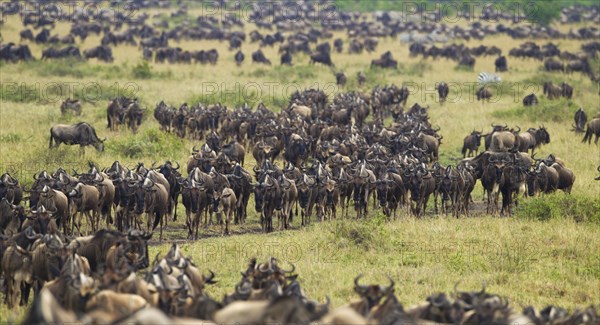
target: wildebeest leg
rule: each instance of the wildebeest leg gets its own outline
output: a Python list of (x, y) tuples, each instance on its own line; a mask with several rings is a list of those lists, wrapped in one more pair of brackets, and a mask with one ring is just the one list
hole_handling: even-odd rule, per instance
[(20, 306), (24, 306), (28, 304), (29, 297), (31, 290), (32, 284), (25, 282), (27, 281), (22, 281), (20, 285), (21, 293)]

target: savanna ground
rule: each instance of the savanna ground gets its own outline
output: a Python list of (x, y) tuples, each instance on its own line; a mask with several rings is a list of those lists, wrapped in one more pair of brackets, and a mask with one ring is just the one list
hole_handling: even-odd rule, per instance
[[(39, 61), (14, 64), (0, 63), (1, 94), (0, 127), (0, 172), (9, 171), (27, 185), (31, 184), (33, 174), (45, 169), (52, 171), (60, 166), (85, 171), (89, 160), (106, 167), (117, 159), (132, 168), (138, 161), (149, 165), (167, 160), (185, 163), (195, 142), (160, 132), (151, 112), (160, 100), (177, 107), (183, 103), (225, 103), (231, 108), (246, 102), (253, 106), (261, 101), (276, 112), (286, 106), (290, 94), (297, 89), (319, 87), (332, 96), (339, 92), (358, 90), (368, 92), (376, 85), (412, 83), (414, 91), (408, 99), (409, 106), (416, 102), (427, 106), (431, 123), (441, 128), (440, 162), (444, 165), (456, 163), (461, 157), (462, 139), (473, 130), (489, 131), (491, 122), (526, 128), (545, 125), (551, 134), (551, 143), (538, 149), (537, 158), (553, 153), (562, 158), (577, 176), (571, 196), (561, 192), (535, 199), (526, 199), (513, 217), (503, 218), (484, 215), (456, 218), (431, 213), (419, 220), (403, 212), (399, 220), (387, 222), (378, 210), (364, 220), (343, 219), (300, 227), (298, 217), (293, 222), (293, 230), (262, 234), (252, 198), (249, 205), (249, 224), (233, 227), (233, 236), (221, 237), (218, 227), (202, 230), (203, 239), (193, 242), (187, 240), (182, 205), (176, 222), (170, 222), (165, 243), (153, 242), (149, 256), (166, 253), (173, 240), (204, 270), (212, 269), (220, 282), (207, 291), (216, 298), (231, 291), (247, 261), (254, 256), (264, 259), (273, 256), (294, 263), (307, 296), (323, 301), (328, 295), (336, 307), (354, 297), (352, 281), (357, 274), (366, 273), (366, 281), (385, 282), (385, 273), (396, 279), (396, 293), (406, 306), (423, 301), (429, 294), (439, 291), (451, 292), (458, 281), (461, 289), (477, 289), (484, 280), (489, 290), (508, 297), (515, 306), (555, 304), (572, 309), (600, 302), (600, 182), (593, 180), (600, 161), (599, 146), (581, 143), (581, 136), (570, 131), (574, 111), (582, 106), (591, 117), (600, 110), (598, 88), (587, 76), (543, 73), (540, 61), (508, 58), (509, 72), (501, 74), (503, 81), (490, 104), (475, 101), (473, 86), (479, 71), (494, 72), (493, 57), (478, 57), (474, 72), (457, 69), (454, 61), (409, 58), (408, 45), (391, 38), (381, 39), (375, 53), (347, 54), (347, 41), (344, 54), (331, 53), (336, 68), (308, 64), (308, 55), (294, 54), (294, 67), (280, 67), (277, 46), (262, 48), (274, 66), (251, 64), (250, 54), (259, 47), (247, 41), (241, 47), (247, 59), (240, 68), (236, 66), (227, 42), (211, 41), (171, 41), (170, 45), (189, 50), (218, 48), (220, 56), (217, 66), (143, 63), (138, 46), (121, 45), (113, 48), (115, 63), (63, 61)], [(88, 148), (83, 158), (78, 155), (79, 148), (62, 146), (57, 150), (48, 150), (49, 129), (55, 123), (91, 122), (101, 137), (107, 137), (105, 153)], [(136, 96), (148, 109), (144, 122), (135, 136), (129, 131), (110, 132), (106, 128), (106, 105), (117, 94)], [(570, 83), (575, 89), (573, 100), (549, 101), (541, 95), (541, 83), (547, 80)], [(480, 45), (499, 46), (505, 53), (529, 39), (515, 40), (503, 35), (487, 37), (482, 41), (455, 41), (471, 47)], [(84, 99), (82, 117), (61, 116), (59, 106), (63, 98), (74, 95)], [(400, 63), (397, 70), (369, 69), (370, 62), (389, 49)], [(9, 17), (0, 30), (4, 42), (19, 42), (18, 32), (23, 28), (17, 17)], [(462, 85), (451, 88), (450, 101), (441, 107), (433, 89), (439, 80)], [(0, 322), (12, 321), (24, 313), (23, 307), (8, 311), (3, 304), (0, 308)], [(552, 39), (563, 50), (578, 52), (582, 42), (569, 39)], [(541, 102), (536, 108), (522, 108), (521, 98), (533, 90)], [(344, 88), (335, 87), (335, 71), (344, 71), (350, 79)], [(92, 35), (79, 47), (85, 49), (99, 44), (101, 37)], [(358, 70), (367, 74), (367, 83), (359, 88), (355, 80)], [(69, 24), (59, 22), (53, 33), (68, 34)], [(479, 184), (473, 193), (474, 200), (481, 206), (482, 190)], [(40, 59), (42, 46), (29, 44), (35, 57)], [(250, 169), (255, 163), (248, 153), (245, 168)], [(170, 11), (152, 9), (149, 14), (161, 12), (168, 16)], [(555, 26), (564, 31), (581, 26)], [(348, 38), (343, 32), (334, 32), (334, 37)], [(255, 25), (246, 24), (246, 32), (253, 30)], [(189, 14), (194, 16), (200, 13), (191, 8)]]

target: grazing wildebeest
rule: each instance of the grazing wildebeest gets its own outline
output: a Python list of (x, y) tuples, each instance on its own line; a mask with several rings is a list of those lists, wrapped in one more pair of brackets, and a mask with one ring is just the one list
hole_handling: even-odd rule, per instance
[(597, 144), (600, 137), (600, 118), (597, 117), (593, 119), (587, 124), (587, 129), (585, 133), (584, 137), (582, 141), (584, 143), (586, 142), (591, 143), (592, 136), (594, 135), (595, 137), (594, 143)]
[(499, 56), (495, 61), (495, 71), (498, 72), (502, 72), (507, 71), (507, 61), (506, 56)]
[(492, 96), (492, 94), (488, 87), (484, 86), (480, 88), (476, 93), (477, 100), (480, 101), (480, 100), (483, 102), (487, 101), (489, 102)]
[(469, 157), (473, 156), (474, 151), (476, 156), (477, 155), (479, 147), (480, 147), (481, 141), (482, 132), (473, 130), (472, 133), (464, 138), (462, 151), (463, 157), (463, 158), (469, 156)]
[(531, 93), (523, 98), (523, 105), (526, 106), (537, 106), (538, 102), (538, 100), (537, 96), (533, 93)]
[(69, 145), (80, 145), (80, 153), (83, 154), (85, 146), (91, 145), (100, 152), (104, 150), (104, 142), (107, 138), (99, 139), (94, 128), (89, 124), (85, 122), (80, 122), (73, 125), (68, 125), (60, 124), (53, 126), (50, 130), (49, 148), (57, 147), (62, 143)]
[(584, 129), (587, 122), (587, 116), (584, 110), (580, 107), (575, 113), (574, 120), (575, 120), (575, 124), (573, 125), (573, 129), (575, 132), (582, 133), (584, 132)]
[(449, 93), (449, 88), (448, 84), (442, 81), (436, 86), (439, 97), (440, 104), (443, 104), (446, 100), (447, 97)]
[(271, 65), (271, 61), (265, 57), (264, 53), (260, 49), (252, 53), (252, 61), (256, 63), (262, 63), (266, 64)]
[(309, 63), (313, 64), (316, 63), (321, 63), (328, 66), (332, 66), (333, 67), (334, 65), (331, 59), (330, 53), (318, 52), (317, 53), (311, 54)]

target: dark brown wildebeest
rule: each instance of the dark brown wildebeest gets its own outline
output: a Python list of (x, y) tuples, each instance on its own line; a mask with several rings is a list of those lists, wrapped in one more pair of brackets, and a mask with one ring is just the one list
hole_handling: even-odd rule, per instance
[(571, 193), (571, 190), (576, 178), (572, 170), (558, 163), (555, 163), (550, 166), (555, 169), (558, 173), (559, 178), (558, 179), (557, 189), (559, 189), (569, 194)]
[(376, 67), (387, 68), (391, 68), (396, 69), (398, 64), (398, 62), (397, 61), (393, 59), (392, 52), (388, 51), (381, 55), (380, 59), (375, 59), (371, 61), (371, 67), (378, 66)]
[(85, 59), (96, 58), (100, 61), (102, 61), (110, 63), (114, 61), (112, 50), (108, 45), (100, 45), (98, 46), (84, 50), (83, 53)]
[[(6, 250), (3, 255), (0, 267), (0, 273), (2, 273), (6, 283), (7, 291), (5, 297), (5, 301), (9, 308), (13, 308), (16, 303), (19, 290), (22, 286), (22, 284), (29, 285), (29, 289), (33, 281), (32, 276), (32, 262), (31, 253), (27, 250), (17, 245), (13, 242)], [(21, 300), (22, 304), (24, 300), (24, 293), (22, 290)]]
[(489, 150), (496, 152), (500, 152), (507, 151), (515, 147), (516, 140), (516, 136), (510, 131), (499, 131), (492, 134), (490, 143)]
[(559, 71), (564, 72), (564, 65), (563, 63), (552, 58), (548, 58), (544, 63), (544, 67), (546, 71)]
[(239, 66), (242, 64), (245, 58), (245, 57), (244, 53), (240, 50), (238, 50), (235, 55), (234, 58), (236, 62), (236, 65)]
[(566, 98), (569, 99), (571, 99), (573, 94), (573, 87), (567, 83), (565, 82), (564, 81), (561, 85), (561, 95)]
[(495, 71), (498, 72), (502, 72), (507, 71), (507, 61), (506, 56), (499, 56), (495, 61)]
[(56, 148), (62, 143), (69, 145), (80, 145), (80, 154), (83, 154), (84, 148), (85, 146), (92, 145), (97, 150), (101, 152), (104, 150), (104, 142), (107, 138), (99, 139), (94, 128), (89, 124), (85, 122), (79, 122), (79, 123), (72, 125), (57, 124), (50, 129), (50, 133), (49, 148)]
[(365, 74), (361, 71), (360, 70), (357, 74), (357, 81), (359, 86), (361, 86), (366, 82), (366, 78)]
[(271, 61), (265, 57), (264, 53), (260, 49), (252, 53), (252, 61), (256, 63), (261, 63), (269, 65), (271, 65)]
[(547, 94), (548, 99), (557, 99), (561, 97), (562, 91), (561, 87), (555, 85), (550, 81), (548, 81), (544, 83), (543, 88), (543, 92), (546, 96)]
[(472, 133), (464, 138), (462, 151), (463, 157), (464, 158), (468, 156), (469, 157), (473, 156), (474, 151), (476, 156), (481, 143), (482, 132), (473, 130)]
[(111, 100), (107, 108), (107, 127), (112, 131), (118, 130), (118, 125), (123, 124), (125, 120), (126, 107), (129, 105), (129, 100), (121, 100), (121, 98), (116, 98)]
[(74, 115), (79, 116), (81, 113), (81, 104), (79, 100), (75, 99), (68, 98), (63, 101), (63, 102), (60, 107), (62, 116), (63, 114), (64, 116), (67, 112), (69, 110), (73, 111)]
[(592, 136), (595, 136), (594, 144), (598, 144), (598, 140), (600, 137), (600, 118), (598, 117), (597, 117), (593, 119), (587, 124), (587, 129), (585, 133), (584, 137), (582, 141), (584, 143), (586, 142), (591, 143)]
[(125, 114), (124, 116), (127, 127), (132, 130), (134, 134), (138, 131), (137, 130), (141, 124), (144, 115), (145, 109), (142, 109), (137, 99), (134, 99), (132, 103), (129, 104), (125, 110)]
[(280, 60), (280, 64), (283, 65), (287, 65), (291, 66), (292, 64), (292, 54), (289, 52), (291, 51), (285, 51), (281, 56)]
[(317, 63), (321, 63), (325, 65), (333, 67), (334, 65), (331, 59), (330, 53), (326, 52), (317, 52), (315, 53), (310, 55), (310, 59), (309, 63), (313, 64)]
[(480, 100), (485, 103), (485, 101), (489, 102), (492, 96), (492, 92), (487, 88), (489, 87), (483, 86), (476, 92), (476, 97), (479, 102)]
[(333, 45), (334, 43), (334, 47), (337, 53), (341, 53), (343, 50), (343, 40), (340, 38), (336, 39), (335, 38)]
[(78, 183), (66, 196), (72, 201), (68, 204), (75, 210), (73, 214), (71, 234), (76, 226), (80, 235), (82, 235), (81, 222), (81, 214), (85, 214), (92, 232), (95, 232), (97, 229), (100, 211), (100, 192), (95, 186)]
[(442, 81), (436, 86), (439, 97), (439, 101), (441, 105), (442, 104), (446, 101), (446, 99), (449, 93), (449, 88), (448, 84)]
[(523, 98), (523, 105), (526, 106), (537, 106), (538, 102), (538, 100), (537, 96), (533, 93), (531, 93)]
[(575, 113), (574, 117), (575, 123), (573, 126), (573, 129), (575, 132), (582, 133), (584, 132), (584, 129), (587, 122), (587, 116), (584, 110), (580, 107)]
[(344, 87), (347, 81), (346, 75), (342, 72), (338, 72), (335, 74), (336, 80), (336, 84), (341, 86)]

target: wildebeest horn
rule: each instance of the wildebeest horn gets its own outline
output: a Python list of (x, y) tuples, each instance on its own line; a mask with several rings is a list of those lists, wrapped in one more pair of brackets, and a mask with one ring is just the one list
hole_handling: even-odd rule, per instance
[(177, 165), (178, 166), (173, 169), (178, 170), (180, 168), (180, 164), (176, 161), (175, 162)]
[(205, 283), (210, 284), (215, 284), (218, 282), (213, 280), (215, 276), (215, 273), (213, 271), (209, 270), (210, 275), (209, 276), (205, 278)]
[(597, 168), (597, 171), (600, 172), (600, 164)]
[(395, 281), (388, 275), (386, 275), (390, 282), (390, 284), (383, 290), (384, 292), (384, 294), (388, 294), (392, 292), (393, 292), (394, 284), (395, 286)]
[(482, 280), (482, 290), (478, 293), (481, 295), (485, 293), (486, 288), (486, 284), (485, 280)]
[(199, 152), (200, 151), (196, 149), (196, 145), (194, 145), (192, 149), (192, 152), (195, 153)]
[(518, 133), (522, 130), (521, 129), (519, 126), (515, 126), (518, 128), (518, 131), (515, 132)]
[(364, 275), (360, 274), (354, 279), (355, 289), (356, 292), (357, 290), (357, 293), (361, 294), (365, 292), (366, 292), (367, 288), (368, 287), (360, 284), (359, 283), (359, 279)]

